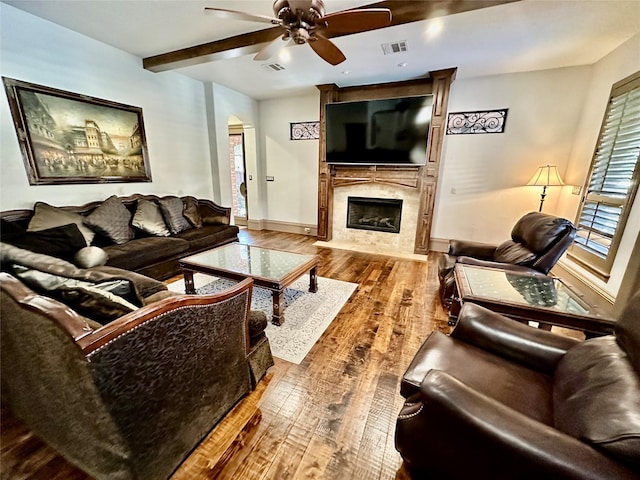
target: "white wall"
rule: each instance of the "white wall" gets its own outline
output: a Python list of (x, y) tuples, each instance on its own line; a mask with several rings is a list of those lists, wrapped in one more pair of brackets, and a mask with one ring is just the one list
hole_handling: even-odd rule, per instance
[(260, 102), (260, 121), (263, 158), (265, 159), (265, 175), (274, 176), (274, 182), (266, 182), (266, 218), (270, 220), (309, 225), (317, 225), (317, 201), (319, 140), (290, 140), (290, 122), (319, 121), (319, 92), (310, 95), (291, 97)]
[[(505, 130), (502, 134), (445, 135), (437, 195), (432, 237), (446, 239), (457, 238), (493, 243), (507, 240), (514, 223), (525, 213), (538, 210), (541, 187), (524, 187), (539, 165), (557, 165), (561, 175), (565, 176), (589, 83), (590, 67), (575, 67), (552, 70), (485, 77), (453, 81), (448, 112), (501, 109), (508, 108)], [(548, 189), (543, 211), (555, 214), (562, 189), (567, 187), (553, 187)]]
[(264, 219), (264, 195), (263, 188), (259, 183), (258, 178), (262, 176), (262, 168), (256, 148), (257, 136), (259, 132), (259, 105), (257, 101), (245, 95), (218, 84), (206, 83), (207, 94), (212, 152), (212, 159), (214, 174), (211, 180), (214, 185), (214, 191), (219, 191), (218, 203), (227, 206), (232, 206), (231, 175), (231, 168), (229, 158), (229, 145), (228, 132), (229, 118), (233, 116), (241, 120), (245, 133), (245, 159), (247, 179), (247, 188), (248, 214), (250, 219), (259, 220)]
[[(574, 141), (567, 170), (566, 181), (575, 185), (583, 186), (587, 176), (604, 115), (613, 84), (640, 70), (640, 35), (637, 35), (591, 67), (590, 86)], [(609, 281), (602, 281), (567, 258), (563, 260), (563, 264), (574, 269), (584, 278), (613, 297), (617, 294), (631, 255), (634, 244), (640, 232), (640, 196), (636, 196), (635, 201), (630, 213), (622, 240), (618, 250)], [(572, 220), (575, 219), (581, 198), (564, 191), (558, 206), (558, 214), (563, 215)]]
[(126, 183), (90, 185), (29, 186), (4, 88), (0, 97), (0, 208), (4, 210), (16, 208), (30, 208), (37, 199), (56, 205), (75, 205), (105, 198), (112, 194), (127, 195), (134, 193), (173, 194), (191, 194), (198, 197), (212, 198), (211, 168), (207, 134), (204, 89), (202, 83), (175, 73), (154, 73), (143, 70), (141, 59), (4, 4), (0, 2), (0, 74), (7, 77), (134, 106), (142, 107), (153, 181), (149, 183)]

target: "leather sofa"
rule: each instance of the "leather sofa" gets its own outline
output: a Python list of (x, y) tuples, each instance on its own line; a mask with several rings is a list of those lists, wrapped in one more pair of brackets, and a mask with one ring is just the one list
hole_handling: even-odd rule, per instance
[(407, 399), (397, 419), (395, 444), (413, 478), (454, 479), (617, 479), (640, 479), (640, 293), (632, 299), (616, 325), (614, 335), (580, 341), (524, 325), (472, 303), (463, 305), (457, 325), (449, 336), (434, 331), (415, 355), (401, 382), (401, 394)]
[(448, 253), (441, 256), (439, 260), (438, 275), (440, 286), (440, 293), (443, 304), (449, 305), (455, 290), (455, 281), (453, 273), (455, 263), (459, 262), (483, 266), (502, 268), (512, 271), (535, 271), (547, 274), (560, 258), (571, 244), (576, 234), (576, 228), (569, 220), (540, 212), (531, 212), (526, 214), (517, 221), (512, 230), (510, 239), (499, 245), (489, 244), (465, 240), (450, 240)]
[[(162, 196), (133, 194), (125, 197), (112, 196), (103, 201), (92, 202), (81, 206), (53, 206), (37, 201), (33, 209), (0, 211), (1, 224), (0, 233), (2, 241), (23, 248), (73, 261), (73, 257), (81, 249), (90, 245), (106, 254), (106, 265), (136, 272), (161, 280), (180, 274), (179, 259), (183, 257), (238, 240), (238, 227), (230, 225), (231, 209), (220, 206), (209, 200), (190, 197)], [(156, 216), (162, 214), (160, 218), (150, 219), (148, 214), (138, 221), (141, 205), (156, 209)], [(59, 245), (56, 251), (51, 250), (53, 244)], [(170, 211), (177, 204), (178, 211)], [(74, 230), (76, 224), (79, 231)]]
[[(249, 312), (252, 282), (249, 278), (220, 293), (209, 295), (183, 295), (168, 291), (163, 283), (139, 274), (105, 266), (80, 270), (68, 262), (1, 244), (3, 270), (0, 274), (1, 325), (0, 368), (2, 403), (26, 423), (40, 437), (76, 466), (97, 479), (159, 479), (169, 477), (189, 453), (240, 399), (247, 394), (273, 363), (265, 330), (267, 319), (263, 312)], [(104, 304), (117, 294), (125, 299), (120, 304), (137, 303), (136, 308), (109, 321), (98, 321), (87, 316), (101, 296), (102, 307), (96, 310), (101, 316), (114, 311)], [(48, 287), (50, 295), (34, 291), (27, 283)], [(109, 295), (99, 295), (99, 289), (109, 289)]]

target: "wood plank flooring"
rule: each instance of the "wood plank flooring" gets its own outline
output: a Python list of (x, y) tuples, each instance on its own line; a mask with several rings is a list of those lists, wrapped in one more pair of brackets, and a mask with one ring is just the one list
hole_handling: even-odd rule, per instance
[[(437, 255), (431, 255), (428, 263), (313, 246), (315, 237), (274, 232), (241, 230), (241, 242), (302, 253), (318, 254), (321, 260), (317, 275), (360, 284), (355, 293), (301, 364), (296, 365), (278, 359), (258, 388), (239, 403), (193, 452), (172, 476), (172, 480), (217, 479), (395, 479), (400, 480), (408, 478), (402, 467), (401, 459), (394, 447), (395, 420), (403, 402), (399, 392), (400, 378), (416, 351), (433, 329), (449, 332), (444, 312), (437, 297)], [(19, 480), (84, 479), (89, 478), (39, 440), (7, 410), (3, 408), (1, 423), (0, 469), (3, 479)]]

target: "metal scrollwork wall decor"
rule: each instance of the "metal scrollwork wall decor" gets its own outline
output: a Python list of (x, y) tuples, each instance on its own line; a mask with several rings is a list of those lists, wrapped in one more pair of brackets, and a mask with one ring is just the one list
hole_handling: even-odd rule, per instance
[(449, 113), (448, 118), (446, 135), (471, 134), (503, 133), (505, 126), (508, 109), (495, 110), (468, 112), (461, 112)]
[(320, 125), (319, 121), (312, 121), (308, 122), (304, 122), (290, 123), (290, 140), (300, 140), (319, 139), (320, 133)]

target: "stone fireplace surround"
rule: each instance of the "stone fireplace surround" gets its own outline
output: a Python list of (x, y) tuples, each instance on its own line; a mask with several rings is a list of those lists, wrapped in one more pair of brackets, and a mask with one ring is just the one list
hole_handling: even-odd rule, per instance
[[(334, 192), (333, 233), (332, 243), (345, 246), (352, 244), (356, 247), (360, 247), (364, 251), (370, 251), (374, 249), (381, 252), (396, 252), (404, 255), (413, 254), (417, 223), (419, 202), (420, 195), (416, 189), (404, 189), (388, 185), (374, 184), (365, 184), (336, 188)], [(347, 219), (347, 204), (349, 196), (399, 199), (403, 201), (402, 210), (402, 220), (399, 233), (395, 233), (356, 229), (346, 227)]]

